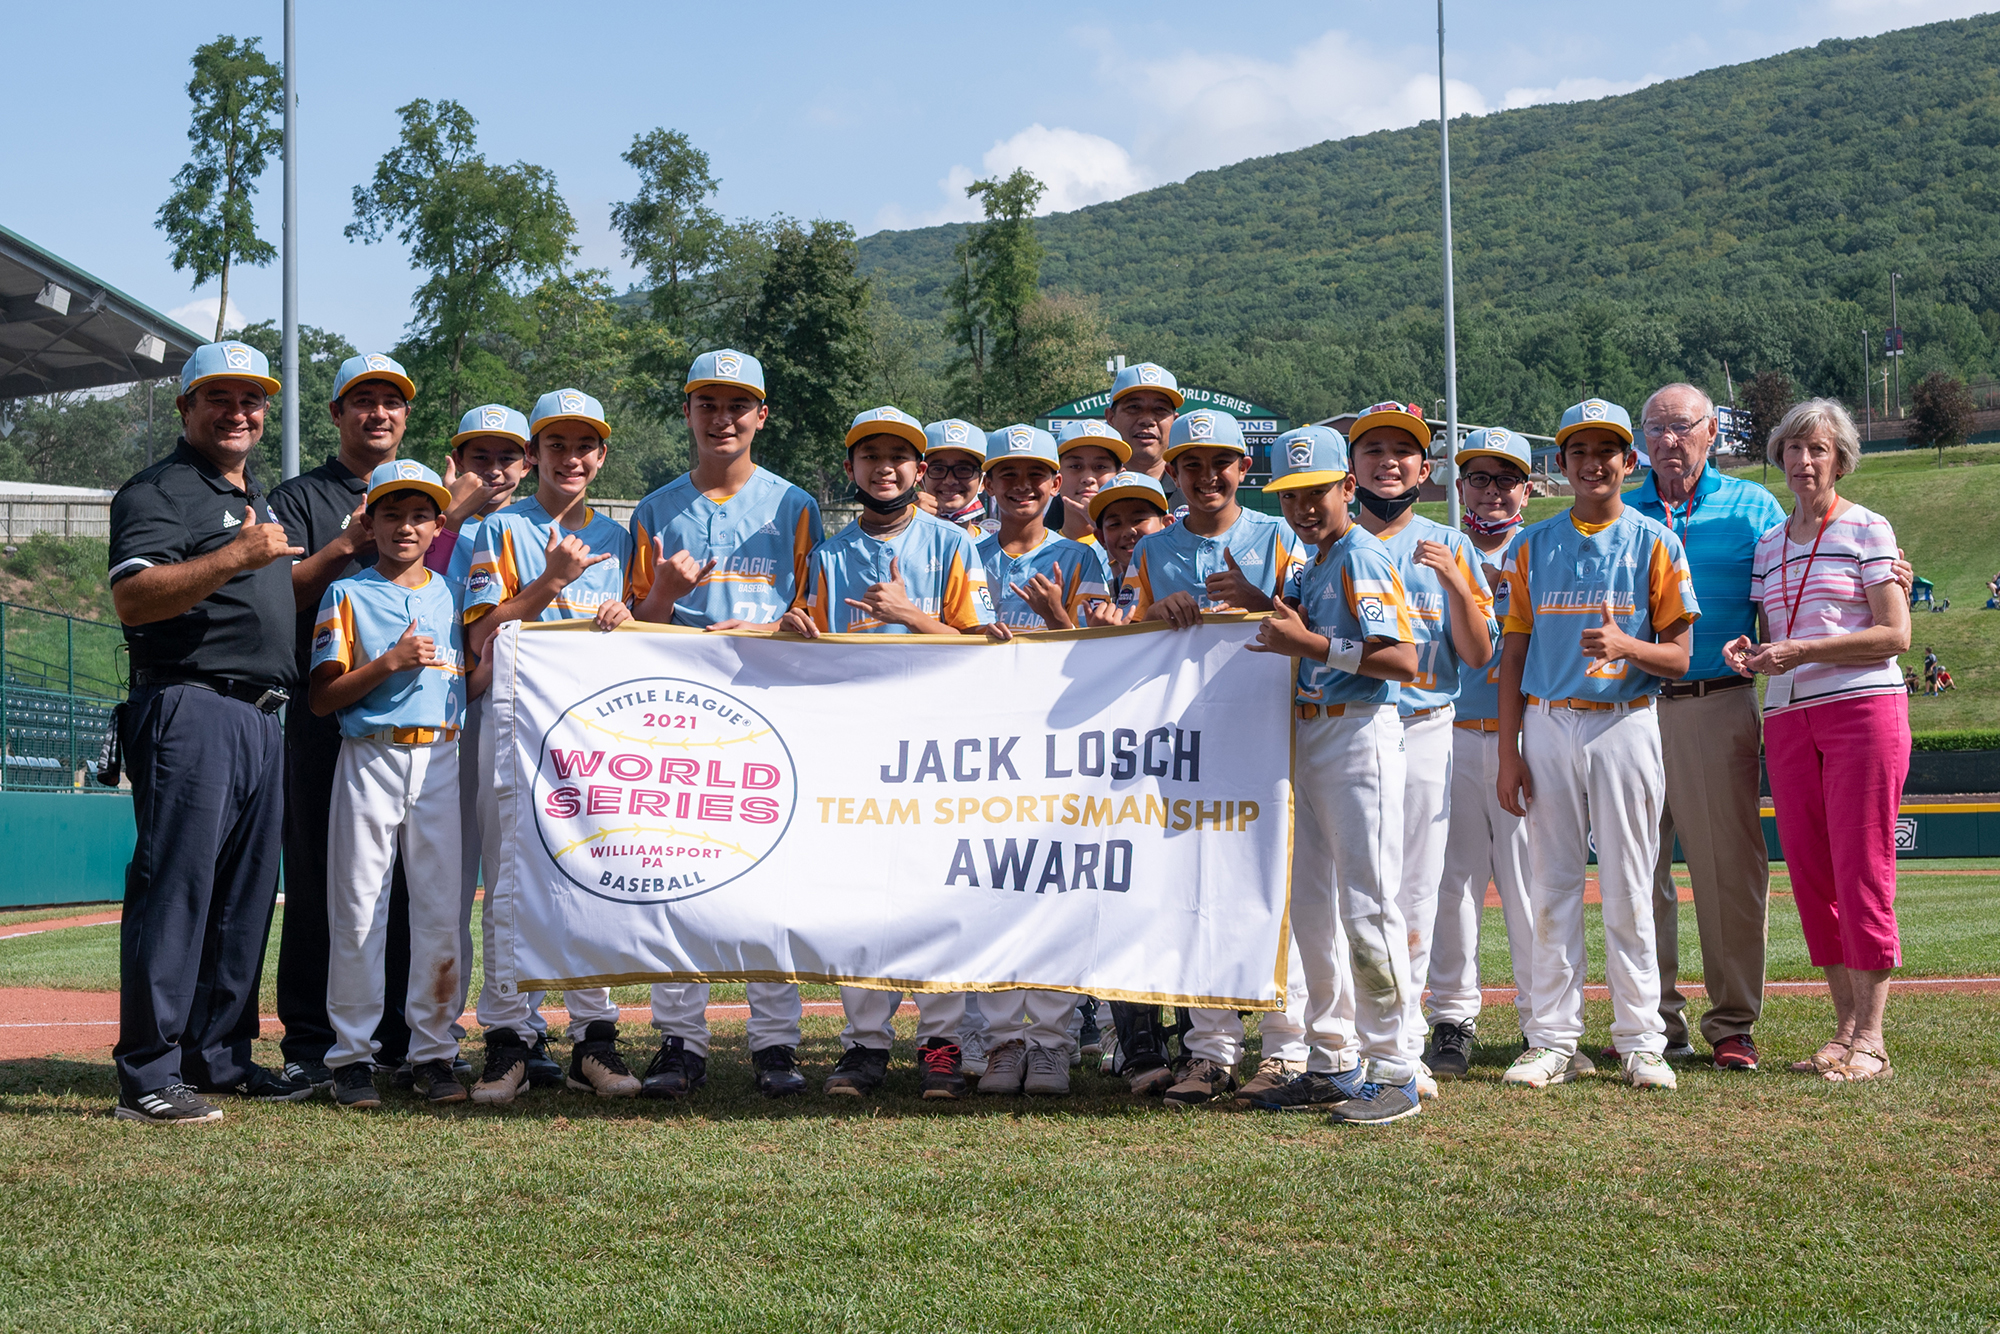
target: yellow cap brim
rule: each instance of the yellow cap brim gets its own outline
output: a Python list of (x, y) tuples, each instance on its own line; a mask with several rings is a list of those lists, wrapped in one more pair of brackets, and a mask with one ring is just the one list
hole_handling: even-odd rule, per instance
[(1117, 399), (1131, 393), (1148, 391), (1160, 393), (1169, 398), (1177, 410), (1185, 404), (1185, 395), (1177, 389), (1164, 385), (1139, 383), (1129, 386), (1113, 395), (1111, 402), (1115, 403)]
[(1189, 441), (1176, 446), (1170, 446), (1162, 455), (1163, 462), (1170, 462), (1181, 454), (1193, 449), (1202, 448), (1222, 449), (1246, 457), (1250, 456), (1247, 447), (1243, 445), (1224, 442), (1206, 441)]
[(1429, 425), (1407, 413), (1397, 412), (1379, 412), (1358, 416), (1346, 434), (1351, 444), (1368, 431), (1379, 426), (1389, 426), (1404, 430), (1417, 439), (1419, 445), (1427, 449), (1433, 440)]
[(456, 449), (464, 442), (478, 437), (489, 436), (509, 440), (525, 447), (527, 439), (511, 431), (492, 429), (476, 429), (458, 433), (451, 437), (449, 444), (451, 449)]
[(875, 435), (891, 435), (910, 443), (921, 457), (928, 451), (929, 441), (921, 427), (891, 420), (876, 420), (862, 423), (849, 429), (845, 437), (845, 445), (850, 449), (862, 440)]
[(1349, 476), (1348, 472), (1336, 470), (1317, 471), (1288, 474), (1275, 479), (1261, 488), (1262, 493), (1279, 492), (1302, 489), (1327, 484), (1337, 483)]
[(608, 441), (610, 430), (607, 423), (600, 419), (581, 414), (556, 414), (530, 422), (531, 437), (550, 425), (565, 421), (575, 421), (590, 425), (599, 435), (601, 440)]
[(449, 491), (441, 485), (419, 480), (399, 479), (384, 483), (369, 490), (366, 497), (366, 504), (371, 506), (382, 496), (405, 490), (415, 490), (430, 496), (438, 506), (440, 514), (449, 509), (453, 499)]
[(741, 390), (750, 394), (761, 402), (765, 400), (765, 392), (753, 385), (739, 381), (712, 378), (688, 382), (684, 387), (684, 395), (692, 393), (699, 389), (709, 387), (721, 387)]
[[(407, 402), (414, 401), (414, 384), (408, 377), (385, 371), (371, 371), (348, 381), (341, 389), (341, 396), (361, 384), (371, 381), (380, 381), (396, 387)], [(330, 403), (339, 400), (337, 395)]]
[(1158, 509), (1163, 516), (1170, 512), (1161, 495), (1146, 488), (1133, 486), (1106, 488), (1095, 494), (1088, 502), (1088, 512), (1094, 523), (1109, 506), (1122, 500), (1141, 500)]
[(1634, 437), (1630, 430), (1613, 421), (1598, 420), (1578, 422), (1559, 429), (1555, 436), (1555, 446), (1559, 451), (1569, 437), (1582, 430), (1596, 428), (1609, 430), (1620, 437), (1629, 449), (1634, 445)]
[(1129, 462), (1132, 452), (1131, 447), (1120, 437), (1114, 436), (1079, 436), (1058, 444), (1058, 457), (1074, 448), (1092, 446), (1103, 448), (1114, 455), (1121, 465)]
[(277, 394), (281, 388), (280, 381), (273, 377), (263, 376), (237, 371), (231, 371), (201, 376), (198, 377), (181, 391), (184, 395), (211, 381), (229, 379), (239, 380), (259, 386), (268, 395)]

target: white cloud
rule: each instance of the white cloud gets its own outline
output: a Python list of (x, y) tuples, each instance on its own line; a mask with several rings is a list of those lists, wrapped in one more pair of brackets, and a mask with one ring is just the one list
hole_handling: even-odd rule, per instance
[[(169, 318), (206, 337), (213, 336), (218, 308), (219, 297), (209, 296), (199, 298), (166, 312)], [(232, 296), (225, 323), (228, 330), (240, 330), (250, 322)]]
[(1501, 101), (1502, 109), (1514, 109), (1539, 104), (1585, 101), (1625, 94), (1663, 81), (1665, 76), (1649, 72), (1635, 80), (1621, 81), (1592, 77), (1563, 79), (1552, 87), (1518, 87), (1507, 90)]
[(878, 227), (897, 228), (976, 220), (984, 215), (980, 204), (965, 193), (976, 179), (1006, 176), (1017, 168), (1025, 168), (1047, 187), (1036, 210), (1038, 214), (1072, 210), (1137, 191), (1153, 183), (1136, 165), (1127, 150), (1110, 139), (1064, 127), (1048, 128), (1037, 122), (989, 148), (982, 158), (982, 174), (959, 163), (937, 183), (945, 201), (937, 208), (912, 215), (895, 205), (884, 206), (876, 220)]

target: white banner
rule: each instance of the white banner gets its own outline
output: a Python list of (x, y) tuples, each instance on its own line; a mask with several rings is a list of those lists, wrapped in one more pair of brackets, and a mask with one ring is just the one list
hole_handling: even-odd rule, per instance
[(1122, 999), (1246, 1009), (1275, 1009), (1283, 992), (1291, 833), (1291, 661), (1246, 651), (1254, 620), (1222, 616), (1188, 631), (1146, 625), (998, 644), (957, 636), (830, 636), (814, 642), (630, 624), (605, 635), (584, 622), (504, 629), (498, 636), (492, 710), (506, 869), (489, 893), (498, 959), (486, 961), (503, 991), (650, 981), (828, 981), (930, 992), (1037, 987)]

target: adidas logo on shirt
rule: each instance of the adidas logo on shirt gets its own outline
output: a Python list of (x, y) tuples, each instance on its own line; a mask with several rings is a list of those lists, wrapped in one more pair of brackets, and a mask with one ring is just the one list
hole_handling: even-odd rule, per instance
[(766, 521), (758, 531), (758, 535), (778, 535), (778, 530), (774, 521)]
[(223, 527), (230, 528), (241, 526), (242, 520), (233, 512), (225, 510), (221, 522)]

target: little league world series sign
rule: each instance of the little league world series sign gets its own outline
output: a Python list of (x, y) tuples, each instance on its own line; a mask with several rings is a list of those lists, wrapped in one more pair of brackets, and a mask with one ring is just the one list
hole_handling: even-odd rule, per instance
[(1254, 621), (1219, 617), (1187, 632), (1149, 626), (1085, 631), (998, 646), (965, 636), (826, 636), (815, 642), (632, 625), (604, 635), (584, 622), (501, 630), (491, 708), (506, 865), (487, 891), (502, 990), (663, 981), (820, 981), (935, 991), (1046, 988), (1124, 999), (1262, 1010), (1281, 1004), (1290, 865), (1291, 662), (1245, 651)]

